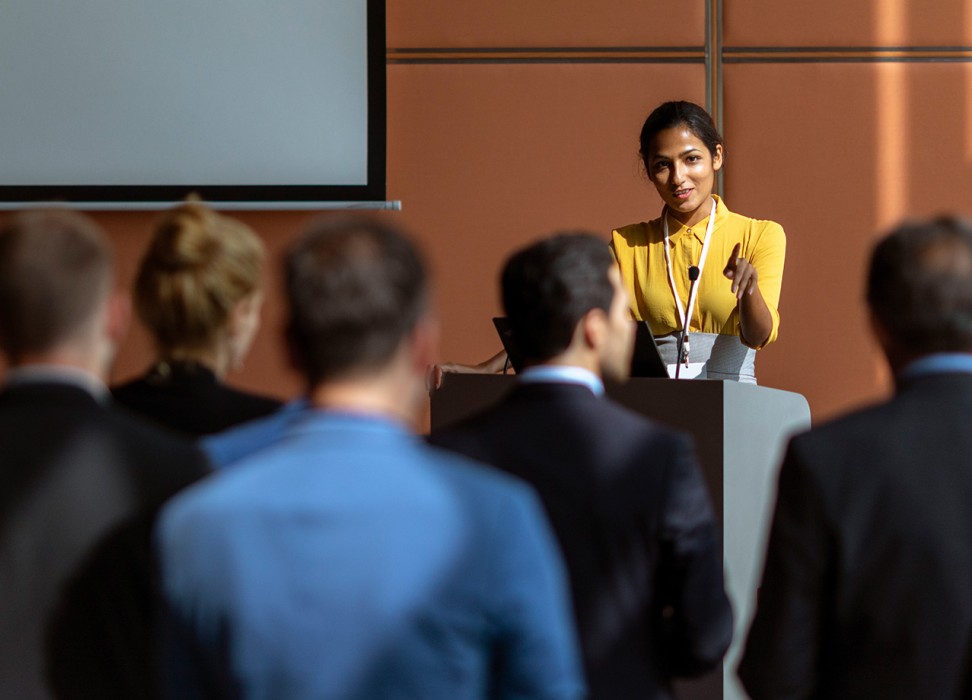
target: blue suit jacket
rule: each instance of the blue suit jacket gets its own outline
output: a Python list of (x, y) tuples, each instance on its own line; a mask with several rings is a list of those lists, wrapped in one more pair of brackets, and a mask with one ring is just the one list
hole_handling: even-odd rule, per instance
[(323, 698), (574, 698), (584, 693), (562, 564), (535, 495), (522, 483), (430, 447), (389, 420), (306, 410), (293, 428), (278, 441), (174, 500), (163, 514), (158, 533), (164, 588), (170, 608), (164, 646), (168, 689), (172, 697)]
[(216, 468), (221, 468), (239, 461), (266, 447), (273, 445), (285, 435), (304, 415), (310, 408), (305, 397), (288, 402), (275, 412), (264, 417), (249, 421), (216, 434), (202, 438), (198, 443)]

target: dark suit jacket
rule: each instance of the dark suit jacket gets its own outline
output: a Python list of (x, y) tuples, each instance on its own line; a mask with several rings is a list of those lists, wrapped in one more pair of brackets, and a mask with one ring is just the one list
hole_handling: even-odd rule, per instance
[(970, 697), (969, 673), (972, 668), (972, 375), (930, 375), (903, 383), (891, 401), (858, 412), (792, 439), (781, 471), (777, 501), (757, 610), (739, 673), (752, 698), (932, 698), (939, 699)]
[(83, 389), (65, 384), (30, 383), (0, 390), (0, 697), (27, 700), (51, 696), (87, 698), (143, 698), (151, 693), (152, 660), (150, 653), (150, 530), (152, 515), (162, 501), (203, 474), (207, 464), (196, 448), (102, 405)]
[(494, 465), (526, 480), (537, 489), (560, 543), (568, 570), (591, 697), (614, 700), (671, 697), (670, 680), (675, 675), (694, 675), (719, 663), (731, 639), (731, 611), (724, 591), (720, 540), (707, 493), (688, 438), (594, 394), (584, 386), (556, 383), (522, 383), (496, 406), (469, 420), (431, 436), (432, 442)]
[(157, 366), (140, 378), (113, 388), (112, 392), (116, 401), (127, 408), (159, 424), (194, 437), (199, 437), (217, 433), (242, 423), (269, 415), (283, 406), (279, 400), (238, 390), (221, 382), (209, 368), (195, 363), (167, 363), (162, 373)]

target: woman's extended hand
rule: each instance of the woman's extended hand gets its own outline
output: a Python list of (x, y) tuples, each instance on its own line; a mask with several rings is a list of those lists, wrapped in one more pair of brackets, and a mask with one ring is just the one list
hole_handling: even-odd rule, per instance
[(738, 299), (742, 299), (744, 294), (752, 294), (758, 287), (758, 271), (749, 261), (739, 255), (741, 244), (737, 243), (733, 249), (723, 273), (728, 279), (732, 280), (732, 291)]
[(743, 343), (754, 348), (761, 347), (769, 337), (772, 330), (772, 317), (758, 286), (758, 271), (749, 261), (739, 255), (741, 244), (737, 243), (734, 247), (722, 274), (732, 281), (732, 290), (738, 301), (740, 336)]

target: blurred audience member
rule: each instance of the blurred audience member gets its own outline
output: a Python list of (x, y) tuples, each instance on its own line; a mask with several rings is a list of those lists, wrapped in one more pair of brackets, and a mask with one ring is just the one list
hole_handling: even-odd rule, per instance
[(878, 243), (871, 259), (867, 289), (872, 328), (896, 380), (896, 393), (887, 401), (830, 422), (791, 440), (780, 474), (777, 500), (757, 609), (738, 674), (754, 699), (775, 698), (972, 698), (972, 384), (972, 227), (961, 219), (943, 218), (903, 225)]
[(0, 395), (0, 697), (27, 700), (35, 698), (152, 698), (149, 531), (152, 513), (163, 500), (204, 473), (205, 461), (196, 449), (112, 409), (104, 380), (129, 316), (126, 296), (115, 293), (110, 249), (100, 230), (84, 216), (63, 211), (40, 211), (14, 214), (0, 230), (0, 348), (10, 368)]
[(536, 496), (522, 483), (426, 445), (409, 431), (425, 399), (425, 370), (435, 357), (438, 329), (430, 311), (424, 266), (415, 247), (390, 228), (364, 220), (328, 220), (309, 231), (289, 253), (286, 271), (291, 352), (306, 378), (312, 410), (304, 410), (282, 438), (170, 504), (157, 532), (165, 592), (171, 606), (163, 648), (169, 697), (315, 698), (461, 700), (465, 698), (577, 698), (584, 692), (562, 565)]
[(263, 244), (251, 229), (240, 222), (214, 212), (198, 201), (190, 201), (167, 213), (158, 224), (156, 233), (141, 263), (135, 285), (136, 311), (154, 339), (158, 360), (144, 376), (113, 389), (115, 399), (128, 408), (172, 428), (194, 436), (210, 434), (275, 411), (281, 404), (278, 400), (233, 389), (222, 382), (226, 373), (241, 367), (258, 328), (262, 302), (261, 281), (264, 259)]
[(564, 234), (536, 243), (511, 256), (502, 273), (502, 300), (515, 339), (529, 365), (519, 376), (516, 388), (496, 405), (462, 423), (432, 435), (432, 442), (494, 465), (532, 484), (538, 491), (558, 537), (568, 570), (591, 697), (612, 700), (672, 697), (671, 679), (676, 676), (695, 675), (718, 665), (732, 638), (732, 614), (724, 588), (720, 539), (706, 489), (689, 438), (605, 399), (603, 380), (627, 380), (633, 348), (634, 324), (630, 319), (628, 298), (610, 250), (594, 235)]

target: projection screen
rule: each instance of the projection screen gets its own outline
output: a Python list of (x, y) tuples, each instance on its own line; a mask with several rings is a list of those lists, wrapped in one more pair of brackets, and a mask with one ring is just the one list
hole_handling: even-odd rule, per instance
[(380, 202), (385, 199), (385, 24), (383, 0), (83, 0), (12, 0), (0, 4), (0, 206), (8, 208), (38, 201), (62, 201), (90, 208), (165, 205), (195, 192), (207, 201), (267, 208), (307, 208), (330, 202)]

